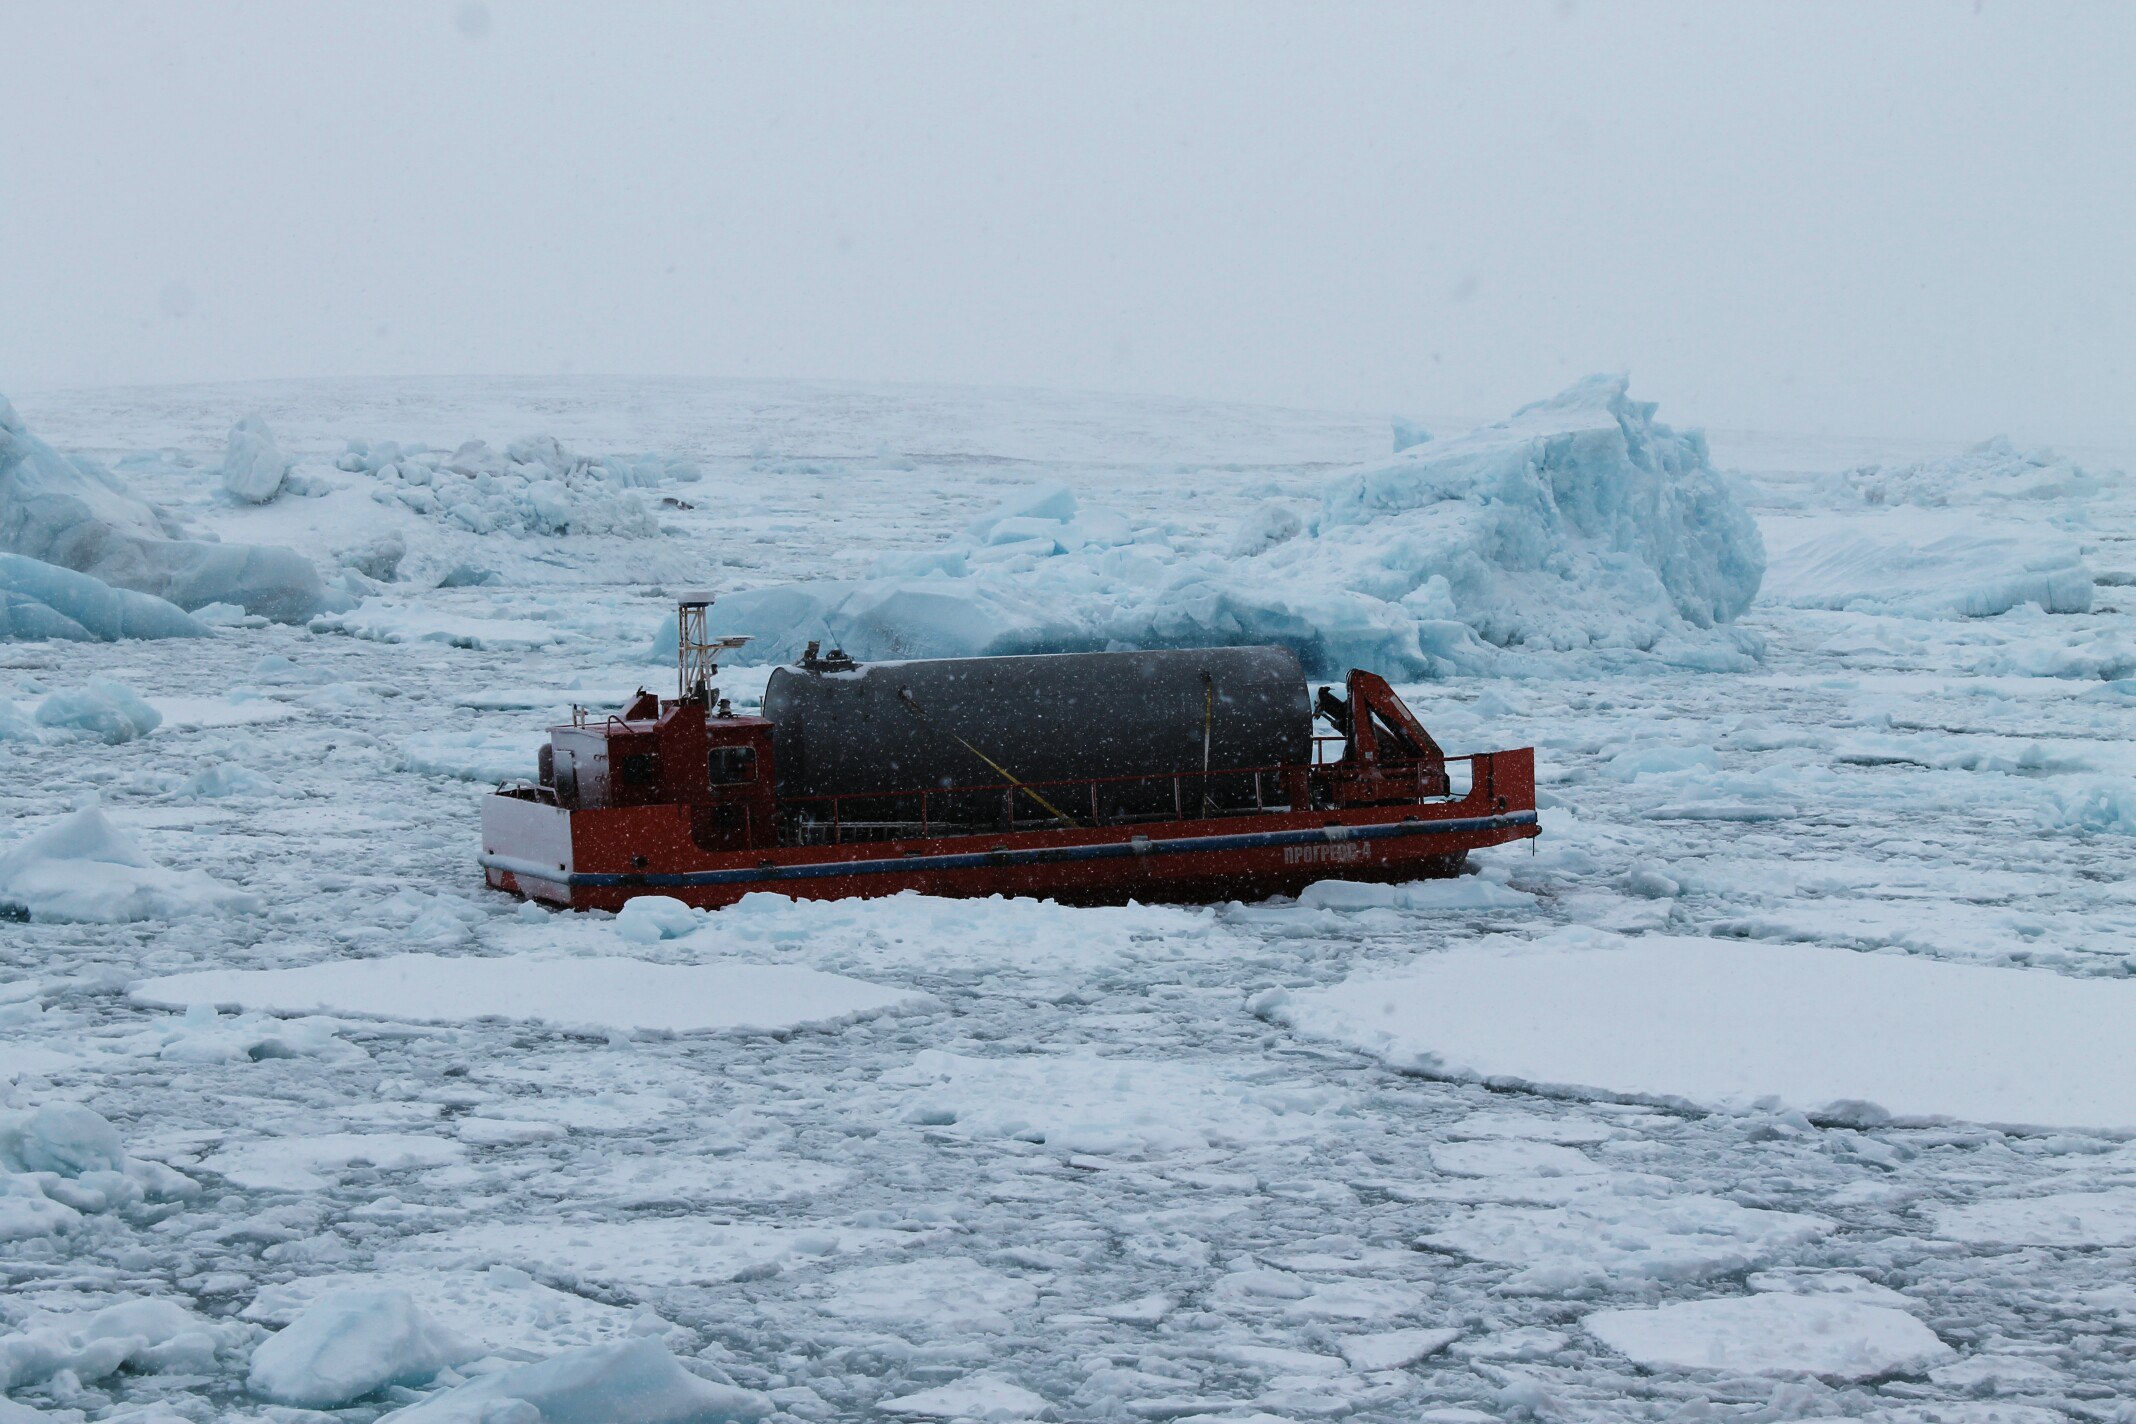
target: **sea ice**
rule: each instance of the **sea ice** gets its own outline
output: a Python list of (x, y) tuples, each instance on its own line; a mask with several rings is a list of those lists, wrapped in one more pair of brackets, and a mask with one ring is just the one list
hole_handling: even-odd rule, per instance
[[(146, 980), (131, 991), (136, 1002), (161, 1006), (228, 1005), (284, 1014), (338, 1013), (430, 1023), (452, 1023), (494, 1018), (536, 1021), (585, 1030), (766, 1033), (833, 1027), (875, 1014), (921, 1007), (925, 996), (799, 967), (724, 962), (698, 965), (667, 965), (622, 958), (452, 957), (401, 953), (377, 959), (333, 961), (289, 969), (200, 971)], [(6, 895), (8, 861), (0, 858), (0, 895)]]
[(373, 1269), (306, 1276), (263, 1288), (241, 1318), (277, 1326), (289, 1324), (320, 1301), (340, 1293), (389, 1290), (410, 1296), (420, 1313), (451, 1334), (474, 1341), (485, 1354), (504, 1355), (526, 1348), (545, 1352), (626, 1339), (634, 1333), (635, 1312), (538, 1283), (521, 1268), (497, 1264), (486, 1269), (459, 1270), (381, 1266)]
[(687, 1372), (660, 1343), (650, 1338), (573, 1349), (538, 1363), (519, 1365), (473, 1379), (380, 1419), (380, 1424), (724, 1424), (762, 1419), (774, 1411), (771, 1402), (762, 1395), (705, 1380)]
[(326, 612), (312, 619), (309, 626), (313, 633), (338, 633), (388, 644), (422, 642), (489, 651), (529, 651), (568, 641), (573, 634), (558, 625), (527, 619), (477, 617), (429, 608), (399, 599), (368, 597), (351, 609)]
[(1363, 972), (1329, 988), (1264, 994), (1255, 1004), (1263, 1014), (1308, 1036), (1340, 1041), (1402, 1069), (1434, 1076), (1736, 1111), (1796, 1109), (1826, 1121), (1974, 1122), (2000, 1126), (2136, 1132), (2136, 982), (2070, 978), (2046, 970), (1985, 967), (1831, 948), (1660, 936), (1628, 938), (1575, 929), (1532, 942), (1496, 937), (1476, 947), (1421, 958), (1404, 970)]
[(157, 864), (94, 805), (66, 816), (7, 848), (0, 856), (0, 906), (12, 905), (33, 920), (111, 923), (219, 912), (253, 912), (260, 908), (258, 897), (232, 888), (198, 870), (172, 870)]
[(2092, 605), (2095, 578), (2074, 537), (2061, 531), (2011, 523), (1983, 527), (1976, 519), (1912, 510), (1856, 513), (1840, 526), (1797, 539), (1775, 539), (1763, 599), (1800, 608), (1880, 613), (1927, 619), (1992, 617), (2033, 603), (2048, 613), (2086, 613)]
[(2136, 1187), (2093, 1192), (2061, 1192), (2029, 1197), (1989, 1199), (1961, 1205), (1936, 1205), (1930, 1209), (1938, 1237), (1986, 1246), (2039, 1246), (2069, 1248), (2104, 1248), (2136, 1245)]
[(214, 1374), (218, 1352), (238, 1348), (256, 1337), (256, 1326), (203, 1319), (174, 1300), (145, 1296), (85, 1313), (33, 1312), (22, 1329), (0, 1337), (0, 1393), (47, 1380), (65, 1371), (82, 1383), (102, 1379), (124, 1368), (150, 1373)]
[(672, 897), (647, 895), (632, 898), (618, 914), (615, 923), (616, 933), (626, 941), (647, 944), (688, 935), (705, 922), (705, 914)]
[(1029, 1283), (994, 1270), (966, 1257), (953, 1256), (854, 1268), (835, 1273), (825, 1280), (817, 1308), (837, 1318), (896, 1326), (909, 1324), (954, 1331), (1004, 1331), (1012, 1328), (1012, 1316), (1037, 1304), (1039, 1291)]
[(1044, 1396), (993, 1375), (973, 1375), (939, 1386), (880, 1401), (875, 1407), (881, 1412), (912, 1417), (978, 1421), (982, 1424), (992, 1424), (1041, 1419), (1049, 1406)]
[[(1495, 646), (1533, 651), (1688, 647), (1750, 606), (1765, 564), (1758, 528), (1728, 482), (1711, 468), (1702, 434), (1680, 434), (1653, 420), (1654, 406), (1629, 400), (1623, 378), (1595, 377), (1470, 435), (1421, 444), (1327, 484), (1315, 517), (1293, 538), (1276, 514), (1240, 530), (1237, 557), (1193, 551), (1159, 529), (1137, 530), (1115, 515), (1080, 511), (1065, 489), (1049, 486), (971, 527), (964, 542), (888, 564), (875, 578), (755, 589), (721, 599), (722, 627), (755, 637), (749, 659), (786, 660), (817, 639), (870, 659), (1278, 642), (1293, 647), (1314, 674), (1333, 675), (1354, 664), (1404, 678), (1492, 667)], [(1692, 656), (1730, 666), (1748, 663), (1732, 642)]]
[(363, 1165), (382, 1171), (402, 1171), (442, 1166), (462, 1160), (467, 1150), (460, 1142), (417, 1134), (377, 1133), (333, 1133), (257, 1139), (229, 1147), (203, 1160), (200, 1167), (245, 1190), (299, 1192), (327, 1188), (349, 1167)]
[(336, 465), (342, 470), (376, 475), (383, 483), (375, 497), (478, 534), (656, 536), (660, 527), (637, 492), (666, 482), (689, 483), (702, 477), (691, 461), (654, 455), (585, 457), (572, 452), (551, 436), (533, 436), (511, 442), (500, 452), (479, 439), (468, 440), (450, 454), (386, 441), (351, 440)]
[(293, 1321), (260, 1343), (253, 1352), (247, 1382), (250, 1393), (280, 1404), (313, 1409), (337, 1408), (394, 1385), (415, 1386), (431, 1380), (443, 1369), (472, 1359), (479, 1351), (426, 1317), (407, 1292), (391, 1289), (337, 1291), (310, 1304)]
[(129, 741), (154, 731), (162, 722), (162, 715), (131, 688), (108, 678), (94, 677), (83, 688), (52, 693), (38, 707), (35, 720), (41, 726), (59, 730), (80, 732), (110, 745)]
[(1912, 1315), (1890, 1307), (1864, 1304), (1832, 1295), (1765, 1294), (1672, 1303), (1652, 1310), (1614, 1309), (1587, 1315), (1581, 1325), (1598, 1340), (1644, 1368), (1812, 1378), (1839, 1382), (1918, 1374), (1955, 1356), (1955, 1351)]
[(1328, 1094), (1233, 1080), (1200, 1065), (1111, 1057), (1079, 1052), (980, 1058), (923, 1049), (909, 1067), (882, 1074), (885, 1085), (907, 1087), (902, 1116), (913, 1123), (954, 1127), (969, 1136), (1017, 1138), (1071, 1153), (1156, 1155), (1205, 1150), (1217, 1143), (1284, 1141), (1313, 1136), (1323, 1129), (1318, 1113), (1334, 1104)]
[(691, 1215), (592, 1220), (549, 1217), (511, 1222), (479, 1222), (411, 1239), (398, 1255), (399, 1264), (442, 1261), (460, 1267), (509, 1267), (572, 1285), (591, 1283), (635, 1290), (707, 1285), (776, 1274), (790, 1267), (815, 1264), (837, 1255), (895, 1244), (900, 1239), (889, 1231), (833, 1226), (732, 1223)]
[(2065, 506), (2099, 493), (2109, 482), (2047, 448), (2020, 449), (2006, 437), (1999, 436), (1980, 443), (1955, 456), (1896, 465), (1863, 465), (1846, 472), (1843, 479), (1866, 504), (1935, 507), (2003, 501), (2033, 501)]
[(263, 419), (255, 413), (241, 419), (231, 428), (221, 468), (223, 489), (234, 498), (245, 503), (258, 504), (272, 500), (281, 490), (292, 463), (276, 444)]
[(1624, 1194), (1603, 1190), (1586, 1193), (1564, 1206), (1535, 1207), (1492, 1204), (1474, 1207), (1421, 1239), (1420, 1244), (1465, 1257), (1524, 1268), (1511, 1287), (1527, 1294), (1585, 1293), (1612, 1279), (1642, 1279), (1665, 1282), (1693, 1281), (1761, 1266), (1785, 1249), (1816, 1240), (1833, 1230), (1833, 1223), (1818, 1216), (1745, 1207), (1717, 1196)]
[(1404, 1368), (1443, 1349), (1461, 1336), (1463, 1331), (1451, 1328), (1414, 1328), (1366, 1334), (1346, 1335), (1339, 1338), (1337, 1344), (1345, 1360), (1355, 1369), (1366, 1372)]
[(164, 599), (184, 610), (219, 602), (239, 604), (249, 612), (282, 621), (298, 621), (346, 603), (326, 590), (312, 564), (290, 549), (186, 540), (170, 517), (131, 495), (113, 474), (91, 461), (64, 457), (27, 431), (10, 405), (0, 399), (0, 549), (95, 577), (107, 584)]

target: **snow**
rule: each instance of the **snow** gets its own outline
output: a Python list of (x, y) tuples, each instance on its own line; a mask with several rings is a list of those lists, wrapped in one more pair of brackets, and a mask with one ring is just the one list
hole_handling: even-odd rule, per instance
[(1614, 1309), (1587, 1315), (1581, 1324), (1588, 1333), (1644, 1368), (1719, 1372), (1846, 1381), (1919, 1374), (1956, 1354), (1930, 1330), (1905, 1311), (1826, 1296), (1769, 1294), (1674, 1303), (1651, 1310)]
[[(498, 1019), (543, 1022), (586, 1031), (777, 1033), (838, 1026), (875, 1014), (911, 1009), (925, 1001), (917, 995), (803, 968), (730, 962), (682, 966), (619, 958), (457, 957), (410, 953), (369, 960), (341, 960), (288, 969), (202, 971), (149, 979), (135, 986), (131, 995), (139, 1003), (169, 1007), (227, 1005), (285, 1014), (341, 1013), (437, 1024)], [(0, 859), (0, 886), (6, 886), (7, 861)]]
[(791, 660), (811, 639), (841, 646), (862, 660), (1271, 642), (1293, 646), (1315, 675), (1335, 676), (1352, 664), (1403, 678), (1493, 667), (1495, 649), (1652, 651), (1669, 642), (1707, 647), (1700, 656), (1745, 661), (1738, 647), (1711, 634), (1748, 609), (1766, 563), (1757, 528), (1728, 482), (1711, 468), (1704, 439), (1654, 422), (1654, 405), (1629, 400), (1624, 379), (1597, 376), (1469, 435), (1419, 444), (1325, 484), (1309, 525), (1265, 504), (1216, 555), (1108, 510), (1083, 510), (1066, 488), (1046, 484), (1004, 504), (943, 549), (888, 562), (875, 577), (754, 589), (722, 600), (723, 626), (755, 638), (747, 659)]
[(281, 1404), (322, 1410), (348, 1404), (394, 1385), (415, 1386), (428, 1382), (446, 1367), (464, 1363), (478, 1352), (427, 1318), (405, 1290), (344, 1290), (321, 1298), (253, 1350), (246, 1386), (252, 1394)]
[(0, 549), (92, 576), (110, 585), (167, 600), (183, 609), (228, 602), (269, 618), (294, 621), (336, 606), (339, 600), (325, 589), (311, 564), (289, 549), (184, 539), (172, 517), (133, 496), (112, 473), (89, 459), (70, 459), (29, 433), (11, 408), (0, 402)]
[(293, 462), (278, 447), (264, 421), (257, 414), (241, 419), (231, 430), (221, 468), (222, 487), (233, 498), (252, 504), (266, 503), (280, 492)]
[[(1421, 1420), (1858, 1416), (1911, 1424), (2035, 1424), (2105, 1415), (2136, 1393), (2129, 1244), (2136, 1157), (2096, 1107), (2125, 1071), (2033, 1049), (2033, 985), (2066, 994), (2075, 1038), (2123, 996), (2136, 920), (2126, 869), (2136, 726), (2130, 450), (2072, 448), (2033, 470), (1871, 504), (1849, 476), (1965, 458), (1927, 442), (1715, 433), (1708, 464), (1735, 481), (1784, 577), (1787, 552), (1850, 528), (1891, 545), (1963, 536), (2072, 550), (2093, 575), (2090, 612), (1945, 616), (2000, 565), (1950, 566), (1935, 616), (1804, 606), (1763, 593), (1724, 630), (1556, 655), (1440, 629), (1478, 668), (1399, 689), (1450, 750), (1537, 746), (1544, 838), (1475, 854), (1471, 874), (1399, 888), (1325, 882), (1298, 901), (1086, 909), (1025, 899), (799, 902), (762, 894), (713, 913), (560, 914), (485, 889), (469, 857), (481, 776), (528, 776), (546, 725), (668, 676), (644, 663), (645, 635), (681, 588), (741, 589), (850, 580), (957, 543), (990, 580), (1102, 556), (1032, 549), (1122, 531), (1121, 559), (1282, 567), (1325, 540), (1330, 480), (1391, 465), (1387, 419), (1087, 395), (580, 378), (478, 382), (328, 382), (36, 395), (32, 428), (201, 542), (290, 547), (362, 598), (449, 620), (455, 636), (385, 642), (211, 609), (215, 637), (0, 643), (0, 696), (33, 739), (0, 741), (7, 848), (91, 804), (150, 856), (258, 898), (258, 913), (0, 926), (0, 1339), (14, 1340), (138, 1301), (174, 1304), (225, 1344), (13, 1385), (10, 1402), (56, 1420), (322, 1422), (245, 1389), (256, 1346), (333, 1293), (398, 1291), (482, 1356), (331, 1412), (356, 1422), (412, 1406), (527, 1417), (547, 1405), (456, 1392), (582, 1348), (654, 1344), (692, 1378), (798, 1421), (904, 1417), (881, 1406), (976, 1379), (1030, 1391), (1049, 1419)], [(2016, 1096), (2084, 1106), (2048, 1124), (1807, 1116), (1773, 1083), (1719, 1112), (1581, 1077), (1549, 1092), (1418, 1074), (1253, 1011), (1475, 953), (1569, 954), (1582, 927), (1599, 958), (1674, 938), (1760, 963), (1805, 951), (1850, 952), (1894, 982), (1826, 978), (1816, 1100), (1858, 1104), (1933, 1019)], [(550, 963), (751, 964), (851, 977), (913, 1002), (828, 1032), (690, 1033), (462, 1012), (439, 987), (422, 1015), (170, 1009), (129, 995), (159, 977), (379, 963), (412, 951), (536, 979)], [(658, 516), (653, 535), (472, 527), (404, 503), (400, 474), (333, 468), (351, 434), (414, 440), (542, 429), (576, 451), (651, 450), (702, 475), (615, 488)], [(1751, 1292), (1900, 1310), (1961, 1350), (1920, 1372), (1833, 1382), (1628, 1358), (1578, 1322)], [(34, 723), (37, 705), (100, 677), (126, 684), (163, 717), (151, 735), (115, 743)], [(1630, 1042), (1683, 1038), (1656, 1010), (1705, 999), (1636, 959), (1594, 999)], [(293, 466), (266, 504), (230, 499), (217, 478), (232, 419), (257, 410)], [(1448, 1001), (1482, 1051), (1522, 1050), (1525, 1018), (1489, 997)], [(1978, 1033), (1922, 970), (1962, 970), (2011, 1020)], [(1299, 532), (1233, 559), (1231, 543), (1270, 504), (1298, 515)], [(719, 681), (746, 711), (765, 670), (729, 667)], [(1466, 614), (1455, 577), (1417, 601)], [(556, 642), (512, 648), (512, 623), (557, 632)], [(1660, 1097), (1700, 1087), (1671, 1064)]]
[(1505, 938), (1415, 961), (1403, 970), (1362, 974), (1330, 988), (1263, 997), (1260, 1011), (1303, 1034), (1341, 1042), (1405, 1070), (1445, 1077), (1741, 1112), (1791, 1110), (1830, 1122), (1950, 1122), (2136, 1134), (2136, 982), (2103, 982), (1811, 945), (1779, 945), (1658, 935), (1633, 938), (1577, 931), (1532, 942)]
[(173, 870), (157, 863), (94, 804), (68, 815), (0, 851), (0, 905), (11, 905), (32, 920), (112, 923), (259, 910), (260, 900), (195, 869)]

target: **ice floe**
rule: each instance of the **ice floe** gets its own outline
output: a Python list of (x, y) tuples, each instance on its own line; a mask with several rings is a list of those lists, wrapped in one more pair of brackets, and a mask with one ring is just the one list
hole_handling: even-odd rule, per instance
[(305, 1315), (320, 1302), (347, 1292), (390, 1291), (406, 1295), (422, 1315), (448, 1334), (474, 1341), (485, 1354), (500, 1355), (527, 1349), (546, 1352), (629, 1339), (640, 1318), (636, 1312), (542, 1284), (518, 1267), (498, 1265), (464, 1270), (380, 1266), (376, 1269), (308, 1275), (265, 1287), (242, 1313), (242, 1319), (283, 1327)]
[(1632, 938), (1575, 930), (1531, 942), (1506, 939), (1417, 960), (1405, 970), (1364, 972), (1328, 989), (1269, 993), (1256, 1002), (1262, 1013), (1309, 1036), (1340, 1041), (1408, 1072), (1734, 1111), (1794, 1109), (1830, 1122), (1967, 1121), (2007, 1127), (2136, 1132), (2136, 983), (1804, 945), (1776, 945), (1666, 936)]
[(459, 1142), (421, 1134), (395, 1133), (330, 1133), (262, 1138), (233, 1145), (201, 1161), (201, 1168), (247, 1190), (297, 1192), (326, 1188), (352, 1167), (360, 1166), (390, 1173), (443, 1166), (464, 1159), (467, 1149)]
[(571, 1350), (537, 1363), (520, 1365), (477, 1377), (382, 1418), (379, 1424), (536, 1424), (719, 1424), (762, 1419), (773, 1411), (765, 1396), (703, 1379), (686, 1371), (658, 1341), (641, 1339)]
[(1644, 1368), (1852, 1381), (1922, 1373), (1957, 1354), (1922, 1323), (1904, 1311), (1832, 1296), (1764, 1294), (1672, 1303), (1651, 1310), (1617, 1309), (1588, 1314), (1581, 1323), (1592, 1336)]
[(1061, 1152), (1155, 1154), (1203, 1150), (1218, 1142), (1289, 1140), (1312, 1136), (1324, 1128), (1317, 1114), (1337, 1104), (1328, 1093), (1233, 1079), (1192, 1064), (1105, 1057), (1089, 1053), (1034, 1054), (996, 1058), (971, 1057), (924, 1049), (909, 1067), (882, 1075), (884, 1084), (907, 1088), (902, 1113), (907, 1121), (934, 1126), (954, 1126), (960, 1134), (1040, 1142)]
[(345, 1405), (395, 1385), (418, 1386), (435, 1378), (441, 1370), (476, 1357), (478, 1348), (426, 1317), (408, 1292), (389, 1288), (338, 1291), (322, 1296), (253, 1350), (246, 1382), (250, 1393), (278, 1404), (324, 1410)]
[(255, 911), (262, 905), (257, 896), (231, 887), (198, 870), (173, 870), (155, 862), (97, 806), (89, 806), (66, 816), (6, 848), (0, 855), (0, 907), (12, 907), (18, 916), (34, 920), (110, 923), (213, 913)]
[(2103, 1248), (2136, 1245), (2136, 1187), (2122, 1190), (2058, 1192), (2035, 1196), (1988, 1199), (1960, 1205), (1938, 1205), (1930, 1209), (1937, 1235), (1946, 1239), (1988, 1246), (2039, 1246), (2073, 1248)]
[(973, 1375), (939, 1386), (880, 1401), (875, 1408), (885, 1413), (909, 1417), (978, 1421), (982, 1424), (1005, 1424), (1009, 1422), (1041, 1419), (1049, 1408), (1045, 1397), (995, 1375)]
[[(838, 1026), (869, 1015), (924, 1006), (925, 996), (795, 966), (734, 963), (667, 965), (622, 958), (450, 957), (427, 954), (400, 954), (373, 959), (335, 961), (288, 969), (200, 971), (145, 980), (131, 991), (136, 1002), (176, 1008), (206, 1003), (287, 1014), (340, 1013), (432, 1024), (498, 1019), (536, 1021), (588, 1031), (721, 1032), (763, 1033)], [(0, 860), (0, 888), (6, 885), (6, 860)]]
[(127, 685), (97, 676), (78, 689), (66, 689), (49, 694), (39, 705), (36, 714), (37, 725), (56, 731), (80, 733), (109, 744), (119, 744), (148, 734), (162, 724), (162, 714)]

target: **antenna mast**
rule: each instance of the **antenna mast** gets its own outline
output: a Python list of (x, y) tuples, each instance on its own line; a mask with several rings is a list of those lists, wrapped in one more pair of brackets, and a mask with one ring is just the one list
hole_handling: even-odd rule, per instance
[(696, 699), (710, 704), (716, 693), (711, 680), (718, 672), (716, 655), (745, 644), (751, 640), (745, 636), (712, 637), (707, 630), (707, 611), (714, 600), (710, 594), (691, 593), (683, 596), (678, 603), (678, 699), (684, 700)]

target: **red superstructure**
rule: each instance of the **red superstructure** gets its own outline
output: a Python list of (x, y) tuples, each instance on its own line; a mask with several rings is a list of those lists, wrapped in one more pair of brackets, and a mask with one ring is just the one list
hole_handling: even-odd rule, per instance
[[(898, 689), (922, 731), (937, 731), (992, 775), (839, 794), (780, 795), (780, 724), (764, 717), (733, 716), (709, 686), (710, 654), (733, 641), (703, 638), (703, 603), (689, 603), (682, 616), (683, 696), (665, 700), (643, 690), (619, 713), (552, 728), (537, 782), (503, 787), (483, 802), (483, 863), (490, 886), (565, 907), (615, 910), (636, 894), (664, 894), (704, 908), (727, 905), (756, 890), (817, 899), (915, 892), (949, 896), (1022, 895), (1080, 903), (1249, 899), (1294, 893), (1318, 879), (1400, 881), (1458, 873), (1468, 851), (1537, 835), (1532, 748), (1448, 758), (1380, 676), (1352, 670), (1343, 698), (1322, 687), (1317, 710), (1338, 735), (1305, 738), (1297, 761), (1250, 766), (1209, 765), (1209, 722), (1202, 722), (1200, 765), (1031, 781), (923, 709), (904, 687)], [(810, 660), (796, 670), (844, 672), (858, 664)]]

